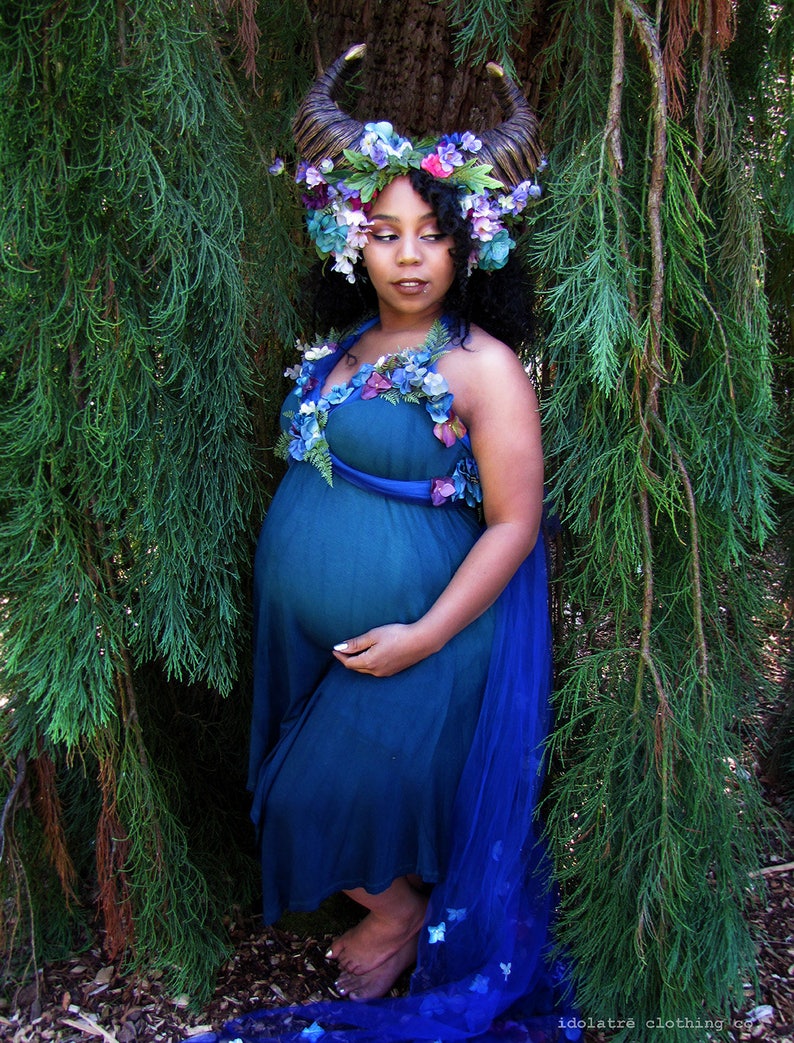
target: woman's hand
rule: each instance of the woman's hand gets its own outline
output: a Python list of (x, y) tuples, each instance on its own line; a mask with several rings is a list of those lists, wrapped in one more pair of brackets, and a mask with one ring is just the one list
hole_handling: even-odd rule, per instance
[(378, 677), (392, 676), (427, 657), (433, 650), (422, 641), (419, 629), (415, 624), (389, 624), (371, 629), (363, 634), (334, 646), (333, 653), (336, 659), (348, 669)]

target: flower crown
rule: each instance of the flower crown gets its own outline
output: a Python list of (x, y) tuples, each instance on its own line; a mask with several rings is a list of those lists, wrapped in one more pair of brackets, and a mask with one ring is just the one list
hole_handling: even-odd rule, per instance
[[(295, 179), (303, 188), (303, 201), (307, 209), (308, 232), (322, 258), (334, 257), (333, 270), (343, 273), (349, 282), (355, 282), (355, 266), (367, 241), (368, 213), (379, 192), (395, 178), (415, 169), (420, 169), (457, 188), (460, 212), (469, 225), (472, 244), (468, 270), (478, 267), (488, 271), (503, 268), (515, 243), (507, 228), (516, 222), (530, 200), (538, 199), (543, 192), (536, 176), (525, 180), (508, 191), (493, 174), (493, 165), (477, 161), (483, 142), (470, 132), (445, 135), (437, 141), (426, 140), (416, 144), (396, 134), (390, 122), (366, 123), (357, 148), (344, 148), (345, 167), (339, 168), (330, 157), (312, 163), (301, 161)], [(537, 169), (542, 170), (546, 163), (542, 160)]]

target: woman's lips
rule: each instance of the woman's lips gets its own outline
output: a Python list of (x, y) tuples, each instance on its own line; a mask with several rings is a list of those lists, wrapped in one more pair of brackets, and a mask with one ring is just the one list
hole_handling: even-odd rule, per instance
[(427, 285), (426, 281), (414, 279), (406, 279), (397, 281), (393, 284), (399, 292), (411, 295), (424, 292)]

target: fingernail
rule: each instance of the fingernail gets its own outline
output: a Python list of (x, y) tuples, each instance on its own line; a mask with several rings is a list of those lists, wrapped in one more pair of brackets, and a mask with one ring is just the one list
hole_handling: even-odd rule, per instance
[(343, 642), (333, 646), (334, 650), (339, 651), (343, 651), (347, 650), (348, 646), (348, 642)]
[(331, 959), (333, 955), (332, 949), (330, 947), (329, 949), (325, 954), (325, 958), (327, 959)]

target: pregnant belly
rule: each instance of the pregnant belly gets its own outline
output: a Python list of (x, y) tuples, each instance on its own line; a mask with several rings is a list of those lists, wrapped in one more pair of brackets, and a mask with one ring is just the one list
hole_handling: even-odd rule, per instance
[(409, 505), (354, 488), (339, 479), (332, 490), (309, 465), (300, 465), (289, 472), (272, 504), (258, 544), (256, 570), (262, 599), (280, 604), (278, 615), (301, 628), (308, 638), (325, 647), (385, 623), (414, 621), (426, 611), (443, 590), (479, 534), (475, 520), (464, 510)]

